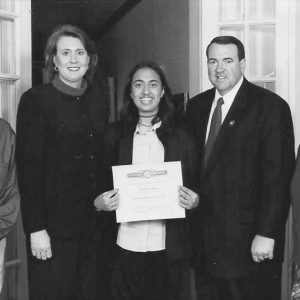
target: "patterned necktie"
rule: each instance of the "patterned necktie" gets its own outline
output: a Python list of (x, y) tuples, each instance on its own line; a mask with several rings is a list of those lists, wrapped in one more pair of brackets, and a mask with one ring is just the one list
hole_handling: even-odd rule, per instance
[(222, 97), (217, 100), (217, 104), (214, 110), (211, 120), (210, 128), (208, 137), (205, 149), (204, 160), (204, 167), (206, 170), (208, 160), (211, 153), (213, 149), (214, 144), (218, 134), (221, 127), (222, 119), (222, 112), (221, 107), (224, 103), (224, 101)]

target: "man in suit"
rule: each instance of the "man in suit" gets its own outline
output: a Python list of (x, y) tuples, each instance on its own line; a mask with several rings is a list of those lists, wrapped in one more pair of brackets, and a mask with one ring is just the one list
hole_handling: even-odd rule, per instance
[(197, 162), (200, 173), (199, 177), (200, 189), (200, 204), (199, 219), (202, 224), (193, 230), (200, 240), (200, 230), (203, 230), (204, 254), (209, 284), (214, 287), (209, 299), (248, 299), (279, 300), (281, 291), (281, 266), (283, 258), (285, 224), (289, 208), (289, 184), (294, 165), (294, 140), (292, 120), (288, 104), (276, 94), (248, 82), (244, 76), (246, 64), (244, 45), (233, 36), (219, 36), (212, 40), (206, 51), (209, 78), (214, 87), (192, 98), (187, 105), (186, 118), (189, 129), (196, 137), (198, 158)]

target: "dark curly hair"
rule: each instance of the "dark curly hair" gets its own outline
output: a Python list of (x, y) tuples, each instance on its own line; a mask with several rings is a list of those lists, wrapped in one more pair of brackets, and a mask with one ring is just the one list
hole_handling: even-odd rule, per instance
[(172, 122), (173, 118), (174, 109), (173, 105), (171, 101), (171, 91), (166, 79), (165, 75), (161, 68), (154, 62), (143, 62), (138, 64), (130, 71), (128, 81), (125, 87), (124, 94), (124, 106), (121, 112), (121, 120), (131, 126), (135, 126), (139, 119), (139, 113), (137, 108), (131, 96), (131, 87), (133, 78), (136, 72), (141, 69), (147, 68), (151, 69), (158, 74), (161, 82), (164, 93), (160, 101), (158, 109), (158, 114), (152, 119), (152, 124), (162, 121), (164, 124)]
[(85, 77), (90, 84), (92, 82), (98, 59), (96, 48), (93, 41), (89, 38), (85, 32), (79, 28), (72, 25), (60, 25), (54, 29), (52, 33), (49, 37), (47, 41), (44, 53), (45, 60), (46, 76), (46, 81), (51, 81), (54, 77), (56, 72), (55, 70), (55, 66), (53, 62), (53, 58), (57, 52), (57, 43), (61, 37), (70, 36), (79, 39), (82, 43), (86, 50), (90, 59), (88, 69), (84, 77)]

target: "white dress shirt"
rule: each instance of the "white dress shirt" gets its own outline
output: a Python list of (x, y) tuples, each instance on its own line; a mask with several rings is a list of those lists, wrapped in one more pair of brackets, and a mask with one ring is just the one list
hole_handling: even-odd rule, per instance
[(224, 102), (224, 103), (221, 107), (222, 114), (222, 118), (221, 122), (223, 123), (224, 120), (230, 108), (239, 89), (242, 84), (243, 80), (243, 75), (240, 80), (238, 82), (228, 93), (223, 96), (222, 97), (216, 88), (216, 91), (214, 101), (213, 101), (211, 109), (207, 127), (206, 134), (206, 142), (207, 142), (211, 120), (214, 110), (217, 104), (218, 99), (221, 97), (223, 98)]
[[(121, 223), (118, 231), (117, 244), (121, 247), (128, 250), (138, 252), (157, 251), (165, 249), (165, 237), (166, 233), (164, 220), (151, 220), (149, 221), (142, 221)], [(149, 163), (159, 163), (164, 162), (164, 148), (156, 134), (156, 129), (160, 127), (161, 121), (152, 127), (150, 131), (146, 132), (142, 132), (138, 125), (134, 134), (133, 141), (133, 146), (132, 163), (134, 164)]]

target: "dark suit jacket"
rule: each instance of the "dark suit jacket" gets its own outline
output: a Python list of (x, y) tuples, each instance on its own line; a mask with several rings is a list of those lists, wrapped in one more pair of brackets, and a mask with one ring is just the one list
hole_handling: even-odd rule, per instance
[(294, 245), (294, 260), (299, 266), (300, 264), (300, 145), (298, 148), (296, 166), (293, 177), (291, 183), (291, 198), (292, 202), (293, 222)]
[(292, 120), (288, 104), (276, 94), (250, 83), (245, 78), (222, 125), (213, 150), (208, 162), (207, 170), (203, 171), (202, 167), (207, 125), (212, 103), (215, 95), (215, 89), (211, 89), (194, 97), (188, 102), (186, 117), (190, 129), (196, 137), (198, 158), (197, 164), (202, 173), (199, 179), (201, 188), (200, 197), (203, 204), (201, 217), (204, 221), (204, 239), (207, 265), (208, 269), (214, 276), (224, 278), (232, 278), (246, 275), (254, 265), (251, 255), (251, 243), (256, 234), (275, 239), (275, 259), (282, 259), (283, 253), (284, 228), (289, 206), (289, 185), (294, 165), (294, 141)]
[(18, 109), (17, 120), (17, 143), (16, 156), (24, 229), (27, 234), (41, 230), (46, 229), (51, 238), (72, 238), (90, 232), (92, 215), (96, 214), (93, 201), (101, 191), (102, 181), (102, 165), (103, 135), (106, 127), (107, 113), (105, 95), (98, 86), (88, 87), (82, 96), (78, 97), (59, 90), (51, 83), (31, 88), (22, 95)]
[[(182, 130), (171, 128), (167, 128), (163, 125), (156, 131), (158, 137), (164, 146), (165, 154), (165, 162), (174, 161), (181, 161), (182, 165), (183, 180), (184, 186), (188, 187), (195, 190), (193, 183), (196, 177), (195, 158), (195, 146), (193, 140)], [(132, 164), (133, 136), (135, 128), (127, 128), (120, 123), (111, 125), (106, 134), (105, 143), (105, 157), (104, 161), (109, 174), (105, 177), (109, 178), (107, 185), (107, 189), (112, 189), (111, 166), (115, 165)], [(189, 228), (188, 223), (192, 218), (192, 212), (186, 211), (187, 219), (170, 219), (166, 220), (166, 247), (168, 262), (179, 260), (187, 260), (190, 254), (189, 237)], [(117, 229), (113, 220), (112, 226), (114, 226), (113, 240), (116, 241)]]

